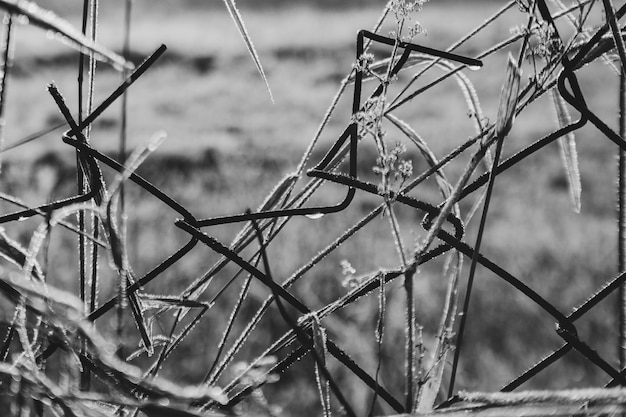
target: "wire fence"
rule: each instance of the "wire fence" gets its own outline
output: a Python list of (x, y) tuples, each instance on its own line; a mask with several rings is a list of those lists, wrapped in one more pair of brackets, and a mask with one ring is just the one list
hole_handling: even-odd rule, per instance
[[(469, 309), (476, 270), (483, 267), (517, 290), (556, 323), (562, 345), (501, 389), (510, 392), (546, 371), (569, 352), (576, 351), (608, 376), (607, 388), (626, 384), (625, 271), (609, 278), (583, 303), (567, 314), (543, 297), (540, 292), (480, 252), (497, 178), (554, 142), (561, 141), (573, 204), (580, 204), (580, 180), (572, 134), (590, 123), (616, 146), (619, 157), (618, 236), (619, 272), (625, 269), (626, 93), (624, 71), (626, 53), (620, 21), (626, 12), (626, 5), (616, 10), (612, 0), (585, 0), (566, 5), (558, 0), (547, 4), (545, 0), (511, 1), (444, 52), (413, 43), (420, 27), (410, 25), (410, 16), (421, 8), (422, 2), (390, 1), (374, 30), (358, 32), (354, 64), (297, 169), (279, 182), (258, 210), (228, 216), (204, 218), (135, 172), (156, 146), (156, 142), (119, 162), (99, 150), (88, 140), (91, 125), (160, 59), (167, 49), (162, 46), (130, 72), (130, 62), (96, 44), (97, 1), (86, 1), (82, 34), (25, 2), (0, 1), (7, 14), (4, 24), (2, 93), (9, 79), (14, 16), (27, 16), (31, 23), (53, 31), (80, 49), (79, 109), (71, 109), (55, 85), (47, 87), (65, 119), (63, 141), (76, 150), (79, 192), (73, 197), (0, 215), (0, 223), (17, 222), (37, 215), (45, 218), (27, 250), (5, 235), (1, 237), (2, 254), (28, 274), (26, 280), (3, 275), (0, 289), (15, 305), (15, 315), (2, 348), (0, 374), (21, 381), (12, 385), (19, 411), (30, 397), (37, 411), (49, 406), (64, 415), (110, 415), (121, 412), (155, 415), (166, 410), (196, 415), (212, 412), (230, 413), (243, 401), (258, 394), (262, 386), (307, 355), (313, 358), (322, 408), (328, 416), (336, 403), (348, 415), (357, 415), (351, 400), (327, 364), (331, 356), (373, 392), (372, 404), (380, 399), (395, 413), (427, 412), (468, 400), (468, 394), (456, 392), (456, 376), (463, 352), (465, 329), (472, 316)], [(376, 330), (379, 353), (384, 345), (386, 283), (401, 280), (405, 298), (404, 393), (391, 392), (380, 383), (379, 367), (374, 375), (350, 357), (325, 329), (323, 320), (370, 294), (378, 297), (380, 306)], [(215, 304), (230, 286), (239, 288), (222, 338), (214, 343), (217, 354), (203, 381), (206, 389), (215, 387), (234, 366), (233, 359), (252, 338), (256, 325), (266, 314), (278, 316), (290, 328), (219, 390), (189, 394), (154, 382), (164, 364), (203, 320), (209, 319)], [(360, 278), (348, 293), (319, 308), (308, 307), (292, 289), (296, 282), (308, 279), (313, 268), (371, 221), (385, 214), (400, 255), (397, 269), (384, 269)], [(152, 269), (136, 277), (127, 253), (124, 194), (125, 182), (133, 182), (181, 216), (174, 225), (187, 234), (189, 241)], [(291, 219), (301, 216), (317, 219), (345, 211), (361, 193), (380, 197), (380, 204), (284, 281), (279, 283), (272, 274), (267, 248)], [(462, 87), (477, 134), (440, 159), (414, 130), (393, 112), (452, 76)], [(425, 365), (416, 318), (414, 282), (419, 266), (449, 255), (448, 288), (431, 361)], [(80, 236), (80, 303), (75, 306), (46, 283), (37, 256), (56, 224), (71, 229)], [(586, 65), (603, 59), (620, 78), (619, 132), (587, 105), (577, 72)], [(544, 94), (551, 94), (561, 127), (504, 160), (502, 149), (516, 117)], [(619, 293), (619, 361), (602, 355), (577, 331), (576, 323), (613, 293)], [(124, 352), (105, 352), (99, 336), (89, 324), (116, 310), (119, 337), (127, 314), (131, 314), (143, 347), (132, 355), (155, 354), (153, 362), (139, 374), (126, 367)], [(518, 55), (509, 57), (496, 122), (485, 120), (476, 92), (463, 70), (480, 68), (485, 57), (517, 47)], [(157, 296), (144, 293), (143, 287), (158, 279), (200, 245), (222, 257), (180, 293)], [(453, 52), (506, 13), (516, 9), (524, 14), (526, 27), (471, 58)], [(88, 91), (93, 91), (94, 59), (106, 59), (124, 71), (124, 81), (97, 107), (90, 92), (83, 104), (83, 73), (88, 66)], [(319, 162), (306, 169), (341, 95), (353, 88), (351, 116), (341, 134)], [(46, 362), (55, 355), (65, 355), (79, 364), (78, 389), (62, 389), (44, 378)], [(385, 139), (383, 123), (395, 125), (417, 148), (429, 167), (418, 174)], [(396, 212), (401, 204), (422, 213), (425, 236), (415, 250), (405, 248)], [(117, 296), (98, 304), (98, 250), (110, 252), (118, 275)], [(257, 281), (271, 292), (231, 343), (233, 327), (244, 306), (250, 305), (250, 282)], [(359, 148), (367, 140), (377, 145), (379, 184), (358, 177)], [(409, 191), (433, 177), (443, 198), (438, 205), (411, 196)], [(346, 193), (340, 202), (324, 205), (310, 203), (328, 182), (342, 186)], [(244, 225), (231, 243), (225, 244), (211, 235), (212, 227), (234, 223)], [(174, 319), (157, 335), (148, 323), (164, 311), (175, 311)], [(238, 270), (217, 293), (208, 290), (211, 283), (230, 266)], [(443, 168), (464, 158), (468, 161), (455, 183), (450, 181)], [(432, 68), (442, 69), (444, 74), (416, 89), (413, 83)], [(465, 230), (474, 212), (480, 212), (476, 237), (470, 243)], [(419, 65), (418, 72), (403, 83), (397, 96), (390, 95), (401, 74)], [(606, 23), (591, 29), (586, 24), (592, 10), (601, 10)], [(395, 36), (383, 36), (378, 31), (386, 19), (397, 25)], [(101, 173), (104, 166), (118, 172), (118, 178), (108, 185)], [(470, 262), (467, 285), (461, 288), (463, 258)], [(520, 67), (533, 68), (533, 76), (522, 82)], [(461, 201), (474, 196), (469, 212), (461, 211)], [(376, 59), (370, 50), (388, 50), (386, 58)], [(41, 136), (34, 135), (4, 149), (20, 146)], [(126, 34), (130, 33), (130, 11), (127, 7)], [(568, 107), (578, 112), (578, 121), (570, 118)], [(105, 384), (106, 390), (92, 381), (92, 374)], [(5, 195), (3, 199), (19, 205), (18, 199)], [(376, 85), (371, 91), (363, 87), (367, 81)], [(68, 220), (78, 212), (78, 225)], [(0, 119), (5, 101), (0, 94)], [(158, 402), (169, 397), (173, 404)], [(461, 303), (457, 293), (466, 294)], [(450, 378), (443, 388), (445, 374)]]

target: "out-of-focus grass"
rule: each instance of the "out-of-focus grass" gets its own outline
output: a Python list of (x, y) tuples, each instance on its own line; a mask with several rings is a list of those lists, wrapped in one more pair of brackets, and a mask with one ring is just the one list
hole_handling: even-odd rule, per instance
[[(136, 7), (132, 41), (133, 58), (138, 62), (162, 43), (168, 44), (168, 50), (158, 65), (131, 88), (129, 102), (129, 139), (132, 147), (142, 143), (156, 130), (166, 130), (170, 136), (161, 149), (168, 152), (194, 153), (196, 149), (211, 147), (231, 152), (253, 143), (263, 148), (290, 149), (300, 154), (313, 135), (341, 79), (348, 73), (354, 60), (356, 30), (372, 27), (381, 11), (376, 7), (353, 10), (318, 10), (301, 6), (263, 12), (244, 10), (247, 25), (263, 62), (277, 102), (272, 105), (240, 38), (224, 9), (190, 9), (160, 6), (150, 7), (140, 2)], [(54, 79), (74, 109), (76, 105), (76, 53), (28, 26), (17, 26), (13, 80), (7, 93), (6, 145), (62, 119), (52, 100), (42, 86)], [(460, 90), (452, 79), (421, 96), (399, 114), (412, 124), (437, 150), (449, 150), (472, 133)], [(432, 3), (423, 9), (420, 20), (428, 35), (416, 41), (431, 47), (444, 48), (482, 21), (488, 10), (497, 10), (498, 4), (470, 4)], [(507, 56), (504, 52), (485, 60), (485, 69), (467, 74), (477, 88), (486, 117), (494, 119), (502, 76), (499, 72)], [(504, 39), (521, 14), (513, 9), (491, 29), (459, 49), (459, 53), (475, 56), (498, 40)], [(120, 110), (114, 104), (96, 124), (93, 143), (99, 147), (115, 149)], [(115, 49), (121, 45), (121, 31), (115, 29), (121, 19), (120, 8), (103, 4), (98, 38), (103, 44)], [(517, 137), (534, 137), (553, 128), (553, 116), (541, 105), (525, 111), (532, 123), (519, 123), (513, 133)], [(101, 63), (96, 88), (96, 101), (102, 100), (119, 83), (119, 77)], [(64, 147), (58, 139), (49, 137), (6, 155), (22, 158), (40, 154), (44, 149)], [(346, 123), (350, 106), (349, 97), (342, 102), (338, 116), (331, 121), (335, 127), (323, 139), (327, 147)], [(589, 101), (610, 108), (602, 98), (591, 84)], [(600, 78), (593, 72), (584, 80), (598, 84)]]
[[(146, 56), (162, 42), (169, 48), (161, 63), (134, 86), (130, 93), (130, 140), (133, 145), (141, 144), (154, 130), (165, 129), (170, 136), (163, 149), (192, 151), (199, 147), (240, 148), (250, 141), (264, 146), (291, 147), (300, 152), (312, 136), (341, 79), (348, 73), (354, 60), (356, 31), (372, 27), (381, 11), (376, 7), (353, 10), (319, 10), (303, 7), (263, 12), (244, 10), (247, 25), (266, 69), (277, 103), (272, 106), (237, 32), (224, 9), (202, 10), (168, 7), (148, 7), (139, 3), (135, 8), (136, 21), (133, 25), (132, 48), (136, 61)], [(70, 103), (75, 104), (77, 59), (74, 51), (45, 37), (41, 32), (28, 27), (17, 26), (16, 51), (13, 71), (15, 75), (8, 92), (8, 106), (6, 135), (7, 144), (61, 119), (52, 100), (41, 86), (54, 79)], [(440, 87), (411, 106), (411, 120), (419, 120), (418, 129), (428, 137), (437, 132), (437, 142), (464, 139), (467, 124), (450, 124), (445, 120), (460, 119), (464, 111), (458, 90), (450, 80), (443, 95)], [(444, 4), (425, 7), (421, 21), (430, 33), (417, 41), (432, 47), (445, 47), (472, 27), (479, 24), (486, 8), (496, 9), (491, 3), (485, 6)], [(121, 31), (115, 29), (121, 19), (120, 8), (104, 4), (100, 21), (99, 39), (103, 44), (115, 49), (121, 45)], [(482, 71), (470, 76), (488, 92), (482, 95), (486, 112), (494, 117), (500, 79), (491, 75), (489, 71)], [(114, 140), (119, 112), (114, 105), (100, 121), (102, 129), (95, 130), (96, 143), (106, 146)], [(96, 98), (103, 99), (119, 80), (118, 76), (100, 64)], [(24, 156), (38, 153), (57, 141), (47, 139), (44, 144), (17, 151)], [(472, 55), (481, 50), (482, 46), (472, 43), (471, 50), (461, 47), (461, 52)], [(443, 15), (452, 17), (443, 28), (439, 19)], [(350, 103), (346, 99), (342, 115), (346, 117)], [(485, 48), (494, 41), (488, 37), (482, 41)], [(337, 119), (340, 129), (346, 122)]]

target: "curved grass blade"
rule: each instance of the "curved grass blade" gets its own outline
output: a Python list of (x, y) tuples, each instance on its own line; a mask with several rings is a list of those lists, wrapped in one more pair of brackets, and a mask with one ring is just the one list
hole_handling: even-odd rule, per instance
[[(24, 270), (27, 264), (28, 254), (27, 250), (21, 246), (18, 242), (13, 240), (5, 233), (4, 229), (0, 228), (0, 256)], [(38, 263), (35, 262), (31, 273), (32, 277), (38, 280), (43, 280), (44, 276), (41, 268)]]
[(43, 281), (25, 280), (21, 276), (2, 273), (0, 276), (0, 282), (3, 282), (2, 291), (9, 288), (11, 292), (5, 294), (11, 297), (12, 301), (18, 301), (13, 297), (14, 293), (22, 299), (27, 310), (33, 311), (42, 315), (57, 315), (62, 314), (69, 317), (74, 318), (78, 317), (82, 312), (82, 302), (76, 297), (66, 292), (47, 285)]
[(282, 205), (298, 180), (300, 176), (293, 174), (289, 174), (284, 177), (272, 190), (265, 199), (257, 211), (267, 211)]
[(133, 69), (134, 65), (119, 55), (111, 51), (99, 44), (91, 40), (73, 27), (70, 23), (61, 18), (51, 11), (42, 8), (35, 3), (25, 0), (0, 0), (0, 9), (4, 9), (9, 13), (23, 16), (27, 19), (29, 24), (32, 24), (53, 33), (56, 38), (72, 47), (73, 47), (84, 53), (92, 52), (96, 58), (105, 62), (109, 63), (118, 68), (124, 68)]
[[(477, 134), (480, 134), (484, 128), (483, 124), (484, 117), (478, 96), (472, 82), (464, 73), (458, 71), (453, 73), (453, 76), (456, 80), (464, 96), (469, 111), (476, 126)], [(404, 70), (424, 64), (431, 66), (436, 66), (445, 71), (455, 71), (456, 67), (453, 62), (440, 58), (434, 58), (430, 55), (418, 53), (413, 53), (407, 60), (403, 67)], [(386, 58), (372, 64), (369, 68), (370, 74), (364, 75), (363, 82), (371, 80), (378, 79), (371, 73), (379, 73), (389, 65), (390, 58)], [(348, 79), (349, 83), (353, 83), (355, 78), (353, 74)], [(397, 57), (394, 62), (400, 60)]]
[[(575, 212), (580, 214), (581, 210), (581, 197), (582, 189), (575, 137), (574, 133), (570, 132), (564, 136), (559, 138), (558, 141), (562, 161), (568, 182), (570, 198)], [(551, 89), (551, 94), (556, 114), (558, 124), (560, 128), (571, 124), (571, 118), (564, 100), (555, 89)]]
[(74, 214), (80, 210), (95, 210), (95, 207), (90, 203), (73, 203), (52, 211), (50, 215), (41, 223), (32, 235), (31, 238), (28, 249), (25, 253), (26, 257), (23, 268), (21, 268), (29, 274), (32, 274), (33, 269), (38, 268), (36, 258), (45, 241), (47, 231), (61, 222), (69, 216)]
[(247, 31), (242, 18), (237, 8), (234, 0), (223, 0), (244, 41), (249, 52), (253, 59), (259, 73), (264, 81), (272, 103), (274, 103), (274, 100), (269, 83), (263, 69), (258, 55), (255, 49), (251, 39)]
[[(404, 135), (412, 141), (431, 167), (436, 166), (437, 162), (437, 159), (424, 140), (409, 124), (389, 113), (384, 116), (393, 123)], [(453, 188), (451, 184), (447, 179), (442, 170), (437, 170), (435, 173), (435, 178), (437, 183), (444, 198), (447, 198), (450, 194)]]

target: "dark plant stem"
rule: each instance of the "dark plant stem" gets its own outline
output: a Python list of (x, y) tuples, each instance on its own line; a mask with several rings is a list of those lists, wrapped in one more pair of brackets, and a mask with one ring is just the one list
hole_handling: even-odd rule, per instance
[[(626, 153), (623, 149), (619, 149), (619, 166), (617, 192), (618, 200), (617, 207), (618, 211), (617, 216), (618, 233), (617, 246), (617, 268), (620, 273), (626, 269)], [(622, 284), (619, 288), (618, 302), (619, 326), (619, 337), (618, 350), (620, 369), (626, 368), (626, 284)], [(621, 137), (626, 139), (626, 74), (622, 66), (620, 73), (619, 110), (619, 128)]]
[(471, 261), (467, 287), (465, 294), (464, 302), (460, 316), (460, 320), (453, 360), (448, 393), (448, 398), (453, 395), (458, 365), (469, 308), (469, 306), (475, 273), (478, 262), (478, 257), (483, 236), (488, 212), (496, 176), (495, 171), (500, 159), (504, 137), (500, 137), (497, 141), (495, 154), (491, 169), (486, 195), (475, 245)]
[[(86, 234), (85, 211), (81, 209), (78, 213), (79, 243), (79, 273), (80, 299), (86, 305), (86, 279), (87, 273)], [(84, 108), (83, 100), (84, 88), (84, 67), (86, 55), (80, 51), (79, 55), (77, 85), (78, 89), (78, 116), (77, 114), (78, 125), (82, 125)], [(76, 152), (77, 194), (83, 196), (86, 192), (85, 176), (81, 168), (80, 156), (77, 150)], [(80, 389), (84, 391), (89, 390), (90, 384), (90, 373), (88, 368), (84, 367), (81, 373)], [(89, 0), (84, 0), (83, 4), (82, 23), (82, 34), (86, 36), (89, 12)], [(85, 353), (85, 343), (81, 340), (81, 353)]]
[[(123, 164), (126, 160), (127, 148), (127, 118), (128, 90), (121, 97), (120, 135), (119, 148), (119, 159)], [(132, 0), (126, 0), (124, 12), (124, 30), (123, 53), (124, 59), (128, 59), (130, 54), (130, 38), (131, 22)], [(126, 195), (123, 182), (120, 186), (119, 202), (120, 224), (120, 231), (121, 237), (125, 242), (127, 234)], [(128, 75), (128, 70), (124, 69), (122, 79), (125, 79)]]
[[(92, 245), (91, 262), (92, 260), (91, 271), (90, 294), (89, 313), (93, 312), (97, 307), (98, 283), (98, 245)], [(95, 79), (95, 67), (96, 63), (95, 59), (92, 55), (90, 58), (89, 77), (89, 81), (88, 112), (92, 112), (94, 99), (93, 95)], [(92, 0), (91, 19), (91, 24), (92, 38), (95, 42), (97, 33), (97, 22), (98, 0)], [(92, 230), (94, 239), (99, 239), (100, 233), (100, 221), (99, 217), (92, 214)], [(88, 127), (88, 133), (91, 127)]]
[[(0, 153), (4, 147), (4, 130), (5, 120), (4, 115), (6, 96), (7, 82), (9, 73), (9, 69), (11, 65), (13, 17), (12, 13), (7, 13), (4, 18), (4, 28), (2, 50), (2, 68), (0, 76)], [(0, 158), (0, 171), (2, 167), (2, 162)]]

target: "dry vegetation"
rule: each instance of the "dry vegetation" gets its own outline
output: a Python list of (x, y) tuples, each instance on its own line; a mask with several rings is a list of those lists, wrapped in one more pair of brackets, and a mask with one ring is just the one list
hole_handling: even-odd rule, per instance
[[(471, 252), (449, 251), (431, 260), (424, 253), (440, 244), (453, 223), (424, 224), (424, 207), (442, 207), (454, 190), (487, 175), (502, 143), (501, 162), (579, 116), (575, 109), (561, 101), (556, 112), (551, 89), (562, 68), (560, 49), (549, 50), (541, 15), (520, 9), (526, 2), (434, 2), (412, 11), (401, 33), (418, 20), (428, 33), (415, 36), (413, 42), (443, 51), (502, 7), (507, 11), (453, 52), (473, 58), (514, 35), (516, 40), (486, 55), (478, 72), (461, 65), (462, 79), (443, 79), (384, 118), (378, 105), (386, 105), (419, 74), (409, 93), (429, 84), (450, 69), (433, 68), (422, 74), (429, 60), (399, 72), (382, 96), (389, 101), (365, 100), (380, 85), (376, 80), (363, 83), (362, 113), (351, 116), (353, 82), (349, 83), (314, 147), (308, 146), (340, 84), (354, 69), (357, 31), (373, 29), (383, 5), (335, 10), (309, 6), (241, 10), (273, 92), (273, 104), (230, 16), (221, 8), (189, 3), (134, 1), (130, 50), (123, 54), (123, 0), (99, 4), (97, 41), (138, 65), (163, 42), (169, 49), (129, 88), (125, 114), (118, 99), (94, 121), (88, 134), (93, 148), (125, 164), (192, 213), (188, 228), (197, 220), (243, 213), (270, 201), (273, 208), (328, 206), (343, 200), (348, 185), (359, 189), (347, 209), (327, 215), (277, 217), (197, 228), (232, 250), (223, 250), (211, 240), (201, 242), (139, 290), (126, 288), (190, 242), (190, 231), (179, 221), (184, 215), (100, 160), (106, 197), (5, 224), (0, 240), (3, 335), (0, 369), (3, 398), (13, 414), (93, 416), (142, 413), (148, 416), (246, 413), (250, 415), (316, 415), (343, 412), (365, 415), (429, 410), (447, 398), (458, 322), (472, 261)], [(480, 190), (459, 201), (449, 198), (450, 219), (465, 224), (464, 242), (534, 290), (566, 316), (617, 273), (615, 210), (616, 146), (589, 123), (560, 147), (555, 141), (495, 178), (482, 240), (477, 241), (483, 207)], [(80, 105), (87, 115), (89, 51), (85, 49), (84, 103), (78, 104), (78, 51), (46, 37), (45, 30), (17, 19), (11, 31), (15, 47), (4, 99), (4, 147), (49, 126), (64, 124), (58, 130), (3, 153), (0, 183), (2, 215), (16, 211), (12, 197), (32, 208), (77, 194), (75, 149), (60, 138), (69, 125), (45, 86), (53, 80), (75, 116)], [(564, 341), (554, 330), (554, 321), (567, 326), (485, 267), (478, 264), (454, 389), (497, 391)], [(619, 75), (599, 57), (576, 72), (589, 107), (617, 131)], [(521, 387), (555, 389), (603, 386), (612, 376), (575, 350)], [(617, 368), (618, 319), (614, 294), (575, 323), (578, 336)], [(336, 172), (346, 176), (322, 182), (305, 174), (322, 160), (344, 129), (358, 118), (359, 139), (356, 177), (338, 156)], [(568, 15), (577, 20), (588, 15), (584, 28), (573, 29), (564, 16), (556, 21), (569, 53), (604, 24), (602, 1), (585, 1)], [(97, 62), (92, 99), (97, 106), (119, 85), (124, 75), (106, 63)], [(84, 209), (88, 236), (99, 230), (98, 268), (92, 273), (92, 244), (86, 241), (85, 268), (81, 274), (77, 213)], [(387, 67), (376, 64), (404, 49), (372, 43), (370, 67), (360, 60), (364, 75), (387, 81)], [(467, 150), (412, 190), (401, 190), (459, 146), (472, 143)], [(81, 28), (82, 6), (42, 0), (40, 4)], [(370, 389), (333, 345), (344, 350), (380, 389)], [(378, 30), (385, 37), (404, 21), (390, 12)], [(133, 156), (120, 155), (118, 140), (125, 129), (129, 149), (143, 150)], [(162, 130), (168, 137), (156, 150), (143, 147)], [(522, 70), (520, 96), (511, 81), (517, 79), (508, 53)], [(83, 153), (85, 175), (97, 176), (92, 157)], [(303, 344), (309, 352), (291, 366), (283, 366)], [(91, 325), (93, 312), (110, 300), (111, 308)], [(520, 112), (509, 132), (505, 125), (515, 105)], [(575, 141), (578, 158), (560, 156)], [(286, 294), (273, 283), (291, 282)], [(530, 21), (527, 45), (521, 31)], [(479, 99), (468, 107), (467, 91)], [(302, 312), (292, 296), (313, 313)], [(551, 11), (559, 10), (558, 2), (548, 2)]]

